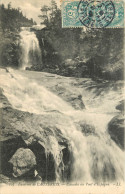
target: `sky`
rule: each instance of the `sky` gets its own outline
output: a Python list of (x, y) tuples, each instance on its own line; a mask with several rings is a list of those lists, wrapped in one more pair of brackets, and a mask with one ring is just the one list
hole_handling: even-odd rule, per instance
[[(21, 8), (22, 11), (25, 16), (30, 19), (30, 18), (34, 18), (32, 19), (38, 23), (36, 24), (40, 24), (41, 21), (39, 17), (37, 16), (40, 15), (41, 12), (40, 11), (41, 6), (46, 5), (44, 4), (48, 5), (49, 5), (49, 4), (51, 0), (0, 0), (0, 4), (2, 4), (2, 3), (6, 6), (7, 4), (11, 2), (11, 6), (15, 8), (19, 8), (17, 7)], [(60, 0), (54, 0), (57, 2), (58, 8), (60, 5)]]

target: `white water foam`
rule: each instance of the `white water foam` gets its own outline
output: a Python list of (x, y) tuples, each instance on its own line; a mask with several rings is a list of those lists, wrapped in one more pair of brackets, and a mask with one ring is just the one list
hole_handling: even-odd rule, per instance
[[(37, 64), (41, 62), (41, 51), (40, 49), (38, 40), (34, 32), (32, 31), (31, 33), (30, 28), (22, 28), (21, 32), (20, 33), (20, 37), (21, 37), (20, 41), (21, 53), (21, 57), (20, 68), (25, 70), (25, 68), (30, 67), (35, 64)], [(31, 51), (32, 54), (30, 54)], [(35, 58), (35, 62), (34, 60)], [(32, 55), (32, 58), (31, 56)]]
[[(77, 111), (67, 103), (57, 96), (42, 86), (21, 75), (13, 70), (9, 69), (9, 73), (1, 72), (1, 78), (0, 83), (5, 95), (13, 106), (14, 108), (25, 111), (38, 114), (46, 114), (47, 111), (52, 115), (52, 119), (54, 118), (55, 125), (59, 129), (61, 130), (64, 135), (70, 142), (72, 149), (74, 161), (73, 162), (72, 177), (72, 181), (84, 182), (87, 181), (108, 181), (123, 180), (124, 176), (123, 172), (124, 166), (124, 153), (110, 138), (107, 132), (107, 125), (113, 115), (105, 113), (105, 111), (100, 113), (100, 108), (98, 104), (96, 109), (91, 110), (81, 111)], [(62, 158), (58, 143), (56, 139), (52, 137), (50, 141), (51, 146), (56, 165), (56, 172), (57, 180), (61, 179), (60, 177), (59, 166), (61, 162)], [(94, 126), (96, 132), (87, 136), (82, 132), (80, 126), (75, 124), (80, 122), (81, 121), (87, 124)], [(108, 100), (108, 101), (104, 99), (103, 103), (106, 107), (107, 103), (112, 106), (112, 99)], [(64, 117), (59, 115), (54, 116), (52, 110), (63, 113)], [(116, 90), (116, 92), (112, 98), (119, 94)], [(113, 95), (112, 90), (111, 91), (111, 95)], [(90, 97), (92, 95), (90, 92)], [(110, 95), (110, 88), (109, 93)]]

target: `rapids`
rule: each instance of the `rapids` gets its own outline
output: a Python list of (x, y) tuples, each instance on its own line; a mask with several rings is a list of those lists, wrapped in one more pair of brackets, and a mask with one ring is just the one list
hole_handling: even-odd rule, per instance
[[(120, 81), (113, 83), (106, 81), (95, 82), (88, 78), (70, 78), (47, 73), (27, 71), (23, 71), (26, 67), (30, 67), (35, 63), (39, 63), (41, 60), (40, 50), (38, 41), (34, 32), (30, 32), (29, 28), (23, 28), (20, 34), (21, 39), (20, 43), (22, 51), (21, 60), (20, 59), (21, 66), (21, 70), (15, 70), (8, 68), (8, 73), (4, 69), (0, 69), (0, 86), (3, 90), (4, 94), (15, 109), (41, 115), (46, 115), (47, 120), (46, 125), (51, 123), (56, 127), (61, 130), (62, 134), (69, 140), (73, 156), (73, 163), (71, 179), (73, 182), (98, 181), (116, 181), (124, 179), (124, 152), (118, 147), (114, 141), (112, 141), (107, 131), (107, 126), (109, 122), (118, 112), (115, 108), (117, 104), (123, 97), (122, 91), (123, 85)], [(60, 173), (61, 171), (60, 163), (62, 163), (62, 153), (57, 141), (53, 136), (50, 140), (51, 151), (55, 160), (56, 177), (57, 181), (61, 181), (61, 177)], [(68, 100), (71, 94), (80, 94), (84, 103), (86, 108), (82, 110), (76, 110)], [(91, 133), (87, 133), (90, 129), (94, 129)], [(82, 124), (83, 125), (86, 132), (83, 132)], [(65, 94), (65, 99), (63, 95), (63, 94)]]
[[(70, 142), (73, 154), (73, 158), (72, 181), (84, 182), (85, 181), (108, 181), (123, 180), (124, 174), (123, 175), (124, 163), (124, 153), (111, 139), (107, 131), (107, 127), (108, 123), (111, 119), (117, 112), (117, 110), (115, 110), (115, 106), (118, 100), (122, 99), (122, 91), (120, 87), (115, 91), (111, 86), (107, 89), (109, 90), (103, 88), (99, 95), (95, 93), (95, 88), (91, 90), (88, 90), (90, 82), (92, 86), (92, 80), (82, 78), (82, 87), (83, 88), (79, 87), (79, 90), (81, 90), (82, 97), (84, 101), (86, 108), (85, 110), (76, 110), (67, 102), (62, 99), (56, 94), (51, 91), (51, 86), (52, 82), (56, 79), (57, 83), (61, 81), (63, 86), (68, 83), (70, 88), (74, 93), (74, 89), (71, 83), (73, 82), (73, 78), (67, 78), (59, 76), (57, 80), (56, 74), (51, 77), (51, 74), (42, 73), (30, 72), (8, 69), (9, 73), (6, 73), (5, 70), (1, 70), (0, 84), (4, 91), (5, 95), (15, 109), (37, 114), (52, 114), (52, 116), (53, 123), (57, 128), (61, 130), (64, 135)], [(51, 139), (50, 142), (52, 150), (52, 153), (56, 162), (56, 170), (57, 180), (61, 181), (59, 170), (59, 165), (62, 159), (62, 156), (56, 139)], [(81, 130), (80, 122), (81, 122), (87, 125), (93, 126), (95, 130), (92, 134), (86, 135)], [(38, 79), (44, 80), (50, 74), (51, 79), (48, 83), (49, 90), (43, 86), (44, 82), (43, 80), (43, 85), (39, 83)], [(58, 113), (62, 113), (65, 117), (59, 115)], [(54, 116), (53, 111), (58, 112)], [(75, 77), (74, 79), (74, 86), (76, 83)], [(52, 122), (48, 118), (48, 123)], [(76, 87), (76, 92), (77, 92), (78, 85)], [(77, 83), (81, 81), (81, 79), (77, 81)], [(86, 82), (86, 87), (84, 86)]]

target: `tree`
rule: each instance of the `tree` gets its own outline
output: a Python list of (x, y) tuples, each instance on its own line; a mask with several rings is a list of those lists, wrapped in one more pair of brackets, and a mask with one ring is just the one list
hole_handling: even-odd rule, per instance
[(51, 28), (52, 29), (55, 31), (62, 31), (61, 28), (62, 30), (61, 25), (61, 11), (62, 10), (58, 9), (53, 12), (53, 16), (51, 18), (50, 16), (50, 21), (49, 25)]
[(1, 4), (0, 7), (0, 26), (3, 32), (9, 31), (12, 32), (17, 31), (19, 30), (21, 26), (29, 26), (33, 25), (33, 21), (32, 19), (30, 20), (23, 16), (22, 12), (21, 12), (20, 8), (18, 8), (16, 9), (11, 7), (11, 3), (9, 3), (6, 9), (4, 6), (4, 4)]
[(9, 2), (8, 7), (8, 9), (11, 9), (11, 2)]
[(51, 9), (50, 7), (51, 11), (51, 17), (54, 17), (54, 12), (57, 11), (57, 5), (55, 1), (53, 0), (51, 0)]
[(59, 11), (57, 7), (57, 2), (56, 4), (55, 0), (51, 0), (50, 6), (44, 5), (41, 9), (42, 14), (38, 16), (42, 19), (42, 22), (40, 23), (47, 25), (48, 26), (51, 22), (52, 24), (53, 17), (54, 19), (57, 14), (57, 11)]
[(47, 25), (49, 20), (48, 10), (49, 12), (50, 10), (50, 8), (46, 5), (44, 5), (41, 9), (42, 14), (38, 16), (41, 18), (42, 18), (43, 22), (41, 22)]
[(2, 4), (1, 3), (0, 8), (4, 10), (5, 8), (4, 4)]

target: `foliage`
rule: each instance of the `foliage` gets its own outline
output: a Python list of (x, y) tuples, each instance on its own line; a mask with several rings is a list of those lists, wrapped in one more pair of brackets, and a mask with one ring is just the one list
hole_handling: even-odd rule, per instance
[(32, 19), (30, 20), (28, 19), (24, 16), (23, 15), (21, 10), (19, 9), (21, 8), (16, 9), (11, 7), (11, 3), (9, 3), (7, 8), (5, 8), (4, 4), (1, 4), (0, 7), (0, 25), (1, 29), (3, 32), (8, 31), (15, 31), (19, 30), (21, 26), (29, 26), (33, 25), (33, 21)]
[(34, 24), (33, 19), (28, 19), (24, 16), (23, 15), (21, 10), (19, 9), (21, 8), (16, 9), (11, 7), (11, 3), (9, 3), (6, 9), (3, 3), (2, 5), (1, 3), (0, 8), (0, 47), (0, 66), (9, 66), (18, 67), (19, 56), (20, 54), (20, 50), (19, 43), (18, 45), (20, 27), (25, 26), (31, 26)]
[[(107, 79), (119, 79), (123, 78), (123, 39), (124, 29), (112, 29), (108, 28), (98, 29), (71, 28), (62, 28), (61, 19), (61, 10), (57, 7), (56, 2), (52, 0), (49, 6), (46, 7), (46, 13), (45, 11), (45, 7), (41, 8), (41, 13), (42, 23), (46, 25), (46, 29), (43, 29), (41, 32), (37, 32), (37, 34), (40, 44), (42, 50), (44, 67), (46, 71), (52, 70), (52, 72), (67, 76), (71, 76), (86, 77), (86, 76), (93, 77), (103, 77)], [(71, 60), (71, 63), (67, 64), (67, 60)], [(45, 14), (46, 18), (43, 17)]]
[(41, 15), (38, 16), (42, 19), (41, 25), (42, 24), (49, 25), (52, 21), (53, 17), (54, 19), (56, 15), (55, 16), (57, 9), (58, 11), (57, 6), (57, 5), (55, 1), (53, 0), (51, 0), (50, 5), (50, 6), (45, 5), (42, 7), (41, 8)]

